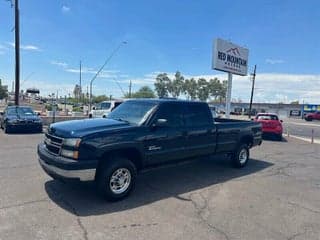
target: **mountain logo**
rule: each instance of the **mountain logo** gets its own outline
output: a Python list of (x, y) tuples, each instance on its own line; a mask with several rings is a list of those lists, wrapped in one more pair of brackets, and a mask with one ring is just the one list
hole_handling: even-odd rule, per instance
[(231, 48), (226, 51), (226, 52), (230, 54), (231, 52), (231, 54), (240, 56), (240, 53), (238, 48), (237, 47), (235, 48)]

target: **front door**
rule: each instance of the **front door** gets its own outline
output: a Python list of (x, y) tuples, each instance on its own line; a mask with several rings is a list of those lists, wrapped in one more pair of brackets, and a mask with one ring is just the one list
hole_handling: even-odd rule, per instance
[(174, 159), (184, 158), (185, 156), (184, 151), (185, 137), (183, 117), (183, 109), (181, 108), (181, 104), (171, 103), (162, 103), (159, 108), (156, 114), (152, 120), (151, 125), (159, 119), (167, 119), (167, 125), (159, 127), (150, 127), (149, 133), (145, 138), (144, 143), (144, 147), (148, 164), (149, 165), (153, 165), (165, 162), (168, 162)]

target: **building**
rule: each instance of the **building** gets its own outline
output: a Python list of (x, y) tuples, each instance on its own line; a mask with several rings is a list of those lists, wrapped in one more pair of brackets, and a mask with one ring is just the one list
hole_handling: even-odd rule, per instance
[[(302, 104), (293, 104), (273, 103), (253, 103), (252, 106), (252, 115), (255, 115), (257, 113), (264, 112), (275, 113), (281, 117), (300, 117), (307, 112), (303, 109), (306, 109), (307, 103), (306, 105)], [(231, 103), (231, 114), (242, 115), (248, 115), (249, 111), (250, 104), (248, 103)], [(209, 103), (210, 106), (215, 108), (215, 110), (219, 112), (220, 111), (224, 112), (225, 110), (225, 103)]]

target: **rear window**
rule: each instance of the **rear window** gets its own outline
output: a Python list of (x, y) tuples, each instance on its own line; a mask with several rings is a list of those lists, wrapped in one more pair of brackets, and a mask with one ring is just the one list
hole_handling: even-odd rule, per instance
[(259, 120), (278, 120), (278, 117), (275, 115), (258, 115), (257, 118)]

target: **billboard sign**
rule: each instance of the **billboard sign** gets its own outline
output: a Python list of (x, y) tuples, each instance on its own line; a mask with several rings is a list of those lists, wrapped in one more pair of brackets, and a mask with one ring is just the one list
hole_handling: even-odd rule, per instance
[(248, 58), (249, 50), (245, 48), (239, 46), (227, 41), (217, 38), (215, 41), (214, 45), (213, 58), (213, 69), (214, 69), (231, 73), (244, 76), (247, 75), (248, 63)]
[(313, 112), (320, 111), (320, 105), (309, 104), (305, 104), (304, 106), (303, 104), (303, 111), (304, 113), (308, 113)]

